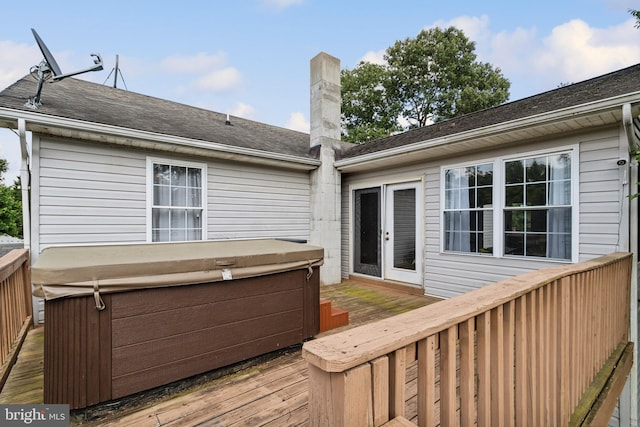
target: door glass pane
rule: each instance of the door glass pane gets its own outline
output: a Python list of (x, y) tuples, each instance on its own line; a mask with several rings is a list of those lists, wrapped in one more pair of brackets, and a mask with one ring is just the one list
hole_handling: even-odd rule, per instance
[(394, 267), (410, 270), (415, 270), (416, 225), (416, 200), (415, 189), (409, 189), (397, 190), (393, 192), (394, 226), (393, 234), (394, 252)]
[(381, 208), (380, 187), (365, 189), (355, 191), (354, 212), (354, 272), (372, 276), (381, 277), (381, 241), (380, 237), (381, 223)]

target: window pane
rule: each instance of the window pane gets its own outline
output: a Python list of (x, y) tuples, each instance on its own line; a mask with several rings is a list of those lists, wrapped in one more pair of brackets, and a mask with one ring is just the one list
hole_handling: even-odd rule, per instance
[(172, 210), (171, 213), (171, 227), (172, 229), (179, 228), (186, 228), (186, 211), (182, 210)]
[(567, 153), (557, 155), (549, 156), (549, 180), (569, 180), (571, 177), (571, 156)]
[(462, 208), (472, 208), (470, 209), (476, 208), (476, 189), (474, 188), (468, 188), (470, 189), (462, 190), (467, 192), (466, 197), (467, 204), (466, 206), (462, 206)]
[(504, 250), (506, 255), (524, 255), (524, 234), (520, 233), (505, 233), (505, 246)]
[(184, 229), (180, 229), (176, 230), (171, 230), (170, 234), (171, 236), (171, 241), (186, 241), (186, 235), (187, 237), (186, 230)]
[(169, 228), (170, 224), (170, 209), (160, 209), (154, 208), (152, 211), (152, 228), (156, 229), (161, 228)]
[(452, 188), (457, 188), (459, 185), (459, 180), (458, 178), (460, 174), (458, 170), (456, 169), (450, 169), (445, 171), (445, 188), (451, 189)]
[(530, 211), (526, 211), (526, 230), (529, 232), (547, 232), (547, 210), (532, 210)]
[(524, 206), (524, 185), (515, 185), (506, 187), (505, 204), (507, 207)]
[(170, 205), (170, 188), (171, 187), (167, 186), (153, 185), (153, 205), (158, 206), (166, 206)]
[(451, 209), (458, 205), (455, 201), (455, 198), (457, 194), (457, 190), (445, 190), (445, 209)]
[(550, 181), (549, 197), (548, 204), (553, 206), (554, 205), (567, 205), (571, 204), (571, 181)]
[(477, 195), (478, 199), (477, 206), (479, 208), (489, 207), (493, 204), (492, 195), (493, 197), (492, 191), (492, 187), (477, 188)]
[(493, 210), (487, 210), (485, 211), (478, 211), (478, 229), (482, 231), (479, 235), (479, 251), (482, 253), (493, 253)]
[(526, 182), (542, 182), (546, 181), (546, 157), (537, 157), (539, 158), (527, 159), (526, 162), (526, 168), (525, 172), (526, 178)]
[(546, 206), (546, 183), (541, 183), (537, 184), (526, 184), (526, 206)]
[(515, 211), (509, 210), (504, 212), (504, 221), (505, 231), (525, 231), (524, 225), (525, 221), (525, 211)]
[(473, 187), (476, 185), (475, 172), (475, 167), (466, 167), (465, 169), (465, 173), (466, 181), (464, 185), (462, 186)]
[(189, 196), (187, 202), (187, 206), (190, 207), (201, 207), (201, 189), (198, 189), (192, 188), (188, 190), (188, 194)]
[(170, 241), (170, 231), (168, 230), (153, 230), (152, 235), (152, 241), (155, 242), (166, 242)]
[(191, 229), (187, 230), (187, 240), (202, 240), (202, 230), (200, 229)]
[(189, 228), (201, 228), (201, 212), (198, 210), (188, 210), (186, 213), (186, 226)]
[(546, 257), (547, 238), (545, 234), (526, 234), (526, 249), (525, 256)]
[(167, 165), (153, 164), (153, 180), (154, 184), (169, 185), (170, 183), (170, 167)]
[(184, 187), (186, 184), (186, 173), (187, 167), (171, 166), (171, 186), (180, 186)]
[(554, 233), (571, 233), (571, 208), (553, 208), (549, 210), (549, 232)]
[(477, 186), (490, 186), (493, 184), (492, 177), (492, 165), (481, 165), (477, 167)]
[(195, 188), (200, 188), (201, 186), (201, 169), (189, 168), (188, 171), (188, 186)]
[(523, 161), (517, 160), (519, 161), (510, 161), (505, 163), (505, 184), (515, 184), (524, 182), (524, 168)]
[(171, 206), (178, 206), (183, 207), (187, 206), (186, 199), (186, 189), (183, 187), (172, 187), (171, 192)]

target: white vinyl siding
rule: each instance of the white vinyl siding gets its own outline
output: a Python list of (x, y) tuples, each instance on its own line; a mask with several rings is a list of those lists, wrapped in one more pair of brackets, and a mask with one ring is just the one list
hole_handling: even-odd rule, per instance
[[(573, 157), (577, 168), (572, 185), (576, 187), (573, 208), (577, 209), (576, 237), (573, 261), (581, 261), (626, 248), (625, 244), (617, 238), (626, 232), (620, 229), (620, 224), (624, 199), (622, 191), (622, 176), (616, 162), (620, 155), (621, 141), (617, 129), (611, 129), (528, 145), (514, 149), (506, 148), (478, 155), (468, 154), (449, 158), (441, 162), (431, 162), (366, 173), (344, 174), (342, 203), (348, 200), (349, 186), (363, 187), (370, 183), (401, 181), (407, 174), (424, 177), (424, 203), (425, 207), (424, 226), (424, 289), (426, 294), (446, 298), (455, 296), (503, 279), (527, 272), (557, 265), (563, 261), (457, 253), (442, 252), (441, 206), (442, 166), (461, 164), (479, 164), (495, 158), (511, 159), (524, 158), (530, 153), (557, 152), (563, 148), (577, 147), (577, 152)], [(343, 232), (352, 232), (345, 223), (351, 220), (343, 207)], [(344, 246), (348, 238), (343, 236), (343, 258), (350, 256), (348, 245)], [(495, 166), (502, 169), (502, 162)], [(346, 269), (343, 265), (343, 275)]]
[(304, 172), (280, 170), (245, 164), (227, 163), (209, 166), (208, 199), (208, 238), (212, 240), (227, 239), (262, 238), (281, 238), (297, 240), (309, 240), (310, 192), (310, 182), (308, 173)]
[[(34, 163), (34, 187), (39, 189), (34, 208), (34, 226), (40, 229), (40, 239), (33, 248), (36, 253), (48, 246), (63, 245), (142, 243), (147, 241), (147, 212), (146, 157), (163, 158), (170, 157), (165, 153), (152, 153), (140, 150), (53, 138), (35, 136), (33, 148), (41, 154), (38, 164)], [(197, 158), (179, 157), (176, 161), (205, 163), (207, 171), (207, 239), (282, 238), (307, 241), (309, 234), (309, 173), (302, 171), (291, 171), (263, 166)]]
[(39, 196), (37, 201), (39, 212), (39, 222), (40, 250), (52, 245), (128, 243), (145, 241), (145, 208), (146, 194), (144, 156), (128, 150), (114, 150), (90, 144), (77, 144), (62, 140), (39, 139), (40, 161), (37, 173)]
[(625, 236), (628, 232), (622, 221), (622, 215), (625, 198), (621, 181), (625, 179), (621, 169), (616, 163), (620, 157), (617, 134), (613, 134), (608, 137), (604, 137), (583, 142), (580, 146), (580, 157), (581, 161), (580, 172), (580, 222), (581, 226), (579, 242), (580, 248), (580, 260), (587, 260), (604, 254), (627, 249)]

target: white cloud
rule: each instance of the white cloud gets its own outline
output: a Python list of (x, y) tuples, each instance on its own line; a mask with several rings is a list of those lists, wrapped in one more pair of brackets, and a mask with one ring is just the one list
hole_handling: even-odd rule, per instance
[(288, 120), (284, 126), (285, 128), (301, 132), (309, 133), (310, 129), (310, 122), (306, 118), (303, 113), (299, 112), (295, 112), (290, 115)]
[(547, 73), (565, 81), (575, 82), (599, 75), (640, 62), (640, 43), (637, 36), (638, 30), (634, 28), (631, 20), (617, 26), (605, 29), (593, 28), (583, 21), (576, 19), (556, 27), (552, 30), (551, 34), (542, 41), (541, 49), (532, 56), (531, 67), (539, 73)]
[(486, 15), (482, 15), (478, 17), (474, 16), (460, 16), (448, 21), (437, 21), (432, 25), (426, 28), (439, 27), (443, 29), (453, 26), (463, 31), (469, 40), (474, 41), (478, 44), (490, 39), (491, 35), (489, 28), (490, 18)]
[(383, 50), (373, 51), (369, 51), (361, 58), (359, 62), (367, 62), (380, 65), (385, 65), (386, 61), (384, 59), (384, 55), (386, 51), (386, 49), (381, 49)]
[(19, 44), (11, 41), (4, 41), (0, 40), (0, 90), (14, 83), (28, 73), (31, 66), (36, 65), (42, 60), (42, 55), (36, 45)]
[(220, 68), (225, 66), (227, 62), (227, 53), (222, 51), (213, 55), (202, 52), (195, 55), (173, 55), (166, 58), (161, 62), (161, 67), (169, 72), (180, 73), (198, 73), (213, 68)]
[(500, 69), (504, 76), (512, 82), (512, 99), (516, 99), (556, 88), (563, 83), (574, 83), (632, 65), (640, 62), (640, 41), (633, 17), (618, 25), (606, 28), (599, 28), (591, 26), (585, 21), (577, 19), (557, 25), (548, 34), (540, 34), (536, 27), (525, 28), (520, 27), (495, 33), (491, 31), (489, 18), (485, 15), (478, 17), (463, 16), (447, 21), (438, 21), (426, 28), (454, 26), (463, 30), (466, 36), (476, 43), (476, 53), (479, 61), (488, 62)]
[(181, 85), (176, 88), (178, 93), (183, 93), (202, 90), (216, 92), (221, 92), (230, 91), (241, 87), (243, 79), (241, 73), (235, 68), (228, 65), (227, 56), (226, 52), (221, 51), (215, 54), (208, 54), (203, 52), (193, 55), (175, 55), (165, 58), (161, 63), (161, 67), (167, 71), (177, 74), (192, 75), (197, 76), (186, 84)]
[(237, 102), (236, 104), (230, 112), (231, 115), (248, 119), (253, 119), (255, 111), (254, 107), (248, 104), (240, 102)]
[(190, 87), (194, 89), (211, 91), (216, 92), (221, 92), (233, 90), (241, 86), (242, 82), (242, 77), (239, 71), (232, 67), (227, 67), (222, 69), (212, 71), (200, 77), (191, 83)]

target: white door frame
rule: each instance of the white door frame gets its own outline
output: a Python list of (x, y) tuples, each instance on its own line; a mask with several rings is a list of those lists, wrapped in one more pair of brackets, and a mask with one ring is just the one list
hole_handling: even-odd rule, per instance
[[(407, 182), (392, 184), (388, 184), (383, 186), (384, 207), (383, 212), (384, 217), (382, 230), (383, 248), (383, 277), (386, 279), (423, 286), (423, 244), (422, 221), (424, 208), (422, 202), (422, 181)], [(393, 231), (394, 221), (394, 191), (407, 189), (415, 189), (415, 260), (413, 269), (398, 268), (394, 266), (393, 248), (394, 246), (394, 235)]]

